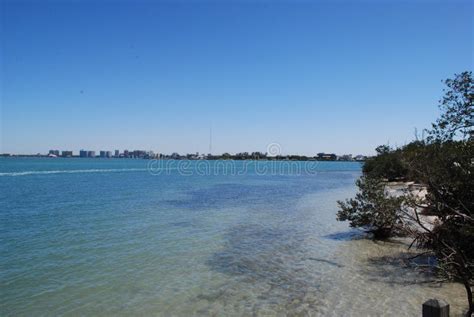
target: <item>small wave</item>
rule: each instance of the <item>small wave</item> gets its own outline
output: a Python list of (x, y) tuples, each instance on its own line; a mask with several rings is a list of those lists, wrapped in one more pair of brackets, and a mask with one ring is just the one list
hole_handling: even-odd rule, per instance
[(0, 173), (0, 176), (20, 176), (35, 175), (58, 174), (63, 174), (86, 173), (104, 173), (123, 172), (146, 171), (148, 170), (145, 168), (130, 168), (128, 169), (94, 169), (72, 170), (60, 170), (38, 171), (30, 171), (12, 172), (8, 172)]

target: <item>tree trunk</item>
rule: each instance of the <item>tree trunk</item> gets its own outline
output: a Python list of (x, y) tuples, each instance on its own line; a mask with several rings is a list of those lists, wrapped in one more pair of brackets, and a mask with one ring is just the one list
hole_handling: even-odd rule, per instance
[(465, 287), (467, 294), (468, 302), (469, 306), (468, 310), (466, 314), (466, 317), (470, 317), (473, 316), (474, 312), (473, 295), (471, 287), (469, 281), (465, 280), (463, 283)]

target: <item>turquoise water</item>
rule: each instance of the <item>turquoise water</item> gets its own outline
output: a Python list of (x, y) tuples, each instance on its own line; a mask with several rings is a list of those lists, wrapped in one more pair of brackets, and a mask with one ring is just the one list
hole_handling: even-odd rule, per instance
[[(367, 249), (367, 245), (349, 245), (354, 234), (345, 223), (335, 222), (336, 200), (354, 195), (354, 180), (360, 175), (360, 164), (333, 162), (292, 163), (290, 167), (284, 162), (153, 162), (144, 160), (96, 159), (1, 158), (0, 162), (1, 284), (0, 311), (2, 316), (75, 315), (101, 316), (132, 315), (186, 316), (197, 315), (235, 316), (258, 315), (340, 315), (339, 307), (360, 302), (360, 314), (385, 312), (386, 306), (372, 304), (360, 289), (353, 288), (349, 299), (341, 299), (340, 289), (352, 289), (346, 285), (348, 275), (367, 281), (366, 291), (385, 287), (371, 281), (357, 266), (358, 260), (354, 252)], [(412, 312), (419, 308), (417, 301), (406, 306)]]

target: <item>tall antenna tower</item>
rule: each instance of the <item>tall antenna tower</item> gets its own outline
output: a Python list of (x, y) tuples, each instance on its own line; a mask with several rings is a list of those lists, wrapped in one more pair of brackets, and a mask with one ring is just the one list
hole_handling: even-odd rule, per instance
[(212, 126), (210, 126), (209, 141), (209, 154), (212, 154)]

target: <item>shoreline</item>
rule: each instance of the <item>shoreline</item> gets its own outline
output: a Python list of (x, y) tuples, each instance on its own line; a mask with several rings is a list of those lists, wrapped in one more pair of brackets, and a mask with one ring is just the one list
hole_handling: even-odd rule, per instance
[(47, 155), (8, 155), (0, 154), (0, 158), (7, 158), (11, 159), (18, 158), (30, 158), (53, 159), (77, 159), (92, 160), (96, 159), (105, 160), (169, 160), (182, 161), (186, 160), (193, 161), (285, 161), (304, 162), (308, 161), (317, 162), (337, 162), (348, 163), (346, 162), (362, 163), (365, 161), (363, 160), (320, 160), (312, 158), (304, 159), (297, 159), (275, 158), (271, 157), (267, 158), (259, 158), (237, 159), (230, 159), (218, 157), (214, 158), (205, 158), (201, 159), (189, 158), (151, 158), (129, 157), (88, 157), (72, 156), (64, 157), (60, 156), (56, 157), (51, 157)]

